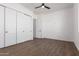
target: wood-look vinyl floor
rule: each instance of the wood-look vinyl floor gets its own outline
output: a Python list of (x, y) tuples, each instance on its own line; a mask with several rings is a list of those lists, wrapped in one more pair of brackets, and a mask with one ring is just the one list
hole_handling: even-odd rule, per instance
[(10, 56), (78, 56), (79, 54), (73, 42), (69, 42), (56, 40), (50, 39), (36, 39), (28, 41), (22, 43), (11, 46), (4, 48), (0, 49), (0, 55), (5, 56), (5, 55)]

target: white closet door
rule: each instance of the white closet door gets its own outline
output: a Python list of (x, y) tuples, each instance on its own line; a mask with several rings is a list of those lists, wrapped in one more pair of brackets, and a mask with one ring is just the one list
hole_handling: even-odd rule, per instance
[(15, 11), (11, 9), (6, 8), (5, 13), (5, 47), (8, 46), (15, 44), (16, 44), (16, 11)]
[(30, 16), (27, 16), (21, 13), (18, 13), (17, 16), (17, 43), (20, 43), (28, 40), (32, 40), (33, 38), (33, 20), (30, 20), (32, 19), (28, 17)]
[(0, 6), (0, 48), (3, 48), (4, 46), (4, 7)]
[[(23, 30), (24, 28), (24, 39), (28, 40), (32, 40), (33, 38), (33, 19), (30, 17), (25, 15), (25, 18), (24, 23), (25, 21), (24, 25)], [(26, 35), (27, 35), (27, 36), (26, 37)]]
[(23, 30), (23, 14), (19, 13), (17, 13), (17, 43), (23, 42), (25, 40), (22, 39), (23, 33), (22, 34)]

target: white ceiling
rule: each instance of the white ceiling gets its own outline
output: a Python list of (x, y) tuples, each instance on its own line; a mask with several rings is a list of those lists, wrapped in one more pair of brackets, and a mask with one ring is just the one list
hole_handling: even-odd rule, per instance
[(73, 3), (45, 3), (45, 5), (50, 7), (51, 9), (40, 8), (36, 9), (34, 8), (41, 5), (41, 3), (20, 3), (25, 7), (26, 7), (31, 10), (36, 14), (40, 14), (44, 13), (44, 14), (53, 12), (59, 10), (66, 8), (70, 8), (73, 7)]

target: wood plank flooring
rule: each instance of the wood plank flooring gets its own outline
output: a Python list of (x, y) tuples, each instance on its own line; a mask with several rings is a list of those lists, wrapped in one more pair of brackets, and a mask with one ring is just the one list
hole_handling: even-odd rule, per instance
[(11, 46), (4, 48), (0, 49), (0, 55), (5, 56), (5, 55), (10, 56), (78, 56), (79, 55), (77, 50), (73, 42), (59, 41), (60, 40), (47, 39), (43, 38), (45, 39), (36, 39), (25, 42)]

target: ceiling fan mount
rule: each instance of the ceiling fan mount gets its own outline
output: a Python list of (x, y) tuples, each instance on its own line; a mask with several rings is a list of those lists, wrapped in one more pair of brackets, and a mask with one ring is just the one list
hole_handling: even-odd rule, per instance
[(41, 3), (43, 4), (37, 7), (35, 7), (35, 9), (39, 8), (43, 8), (50, 9), (50, 7), (46, 6), (45, 3)]

